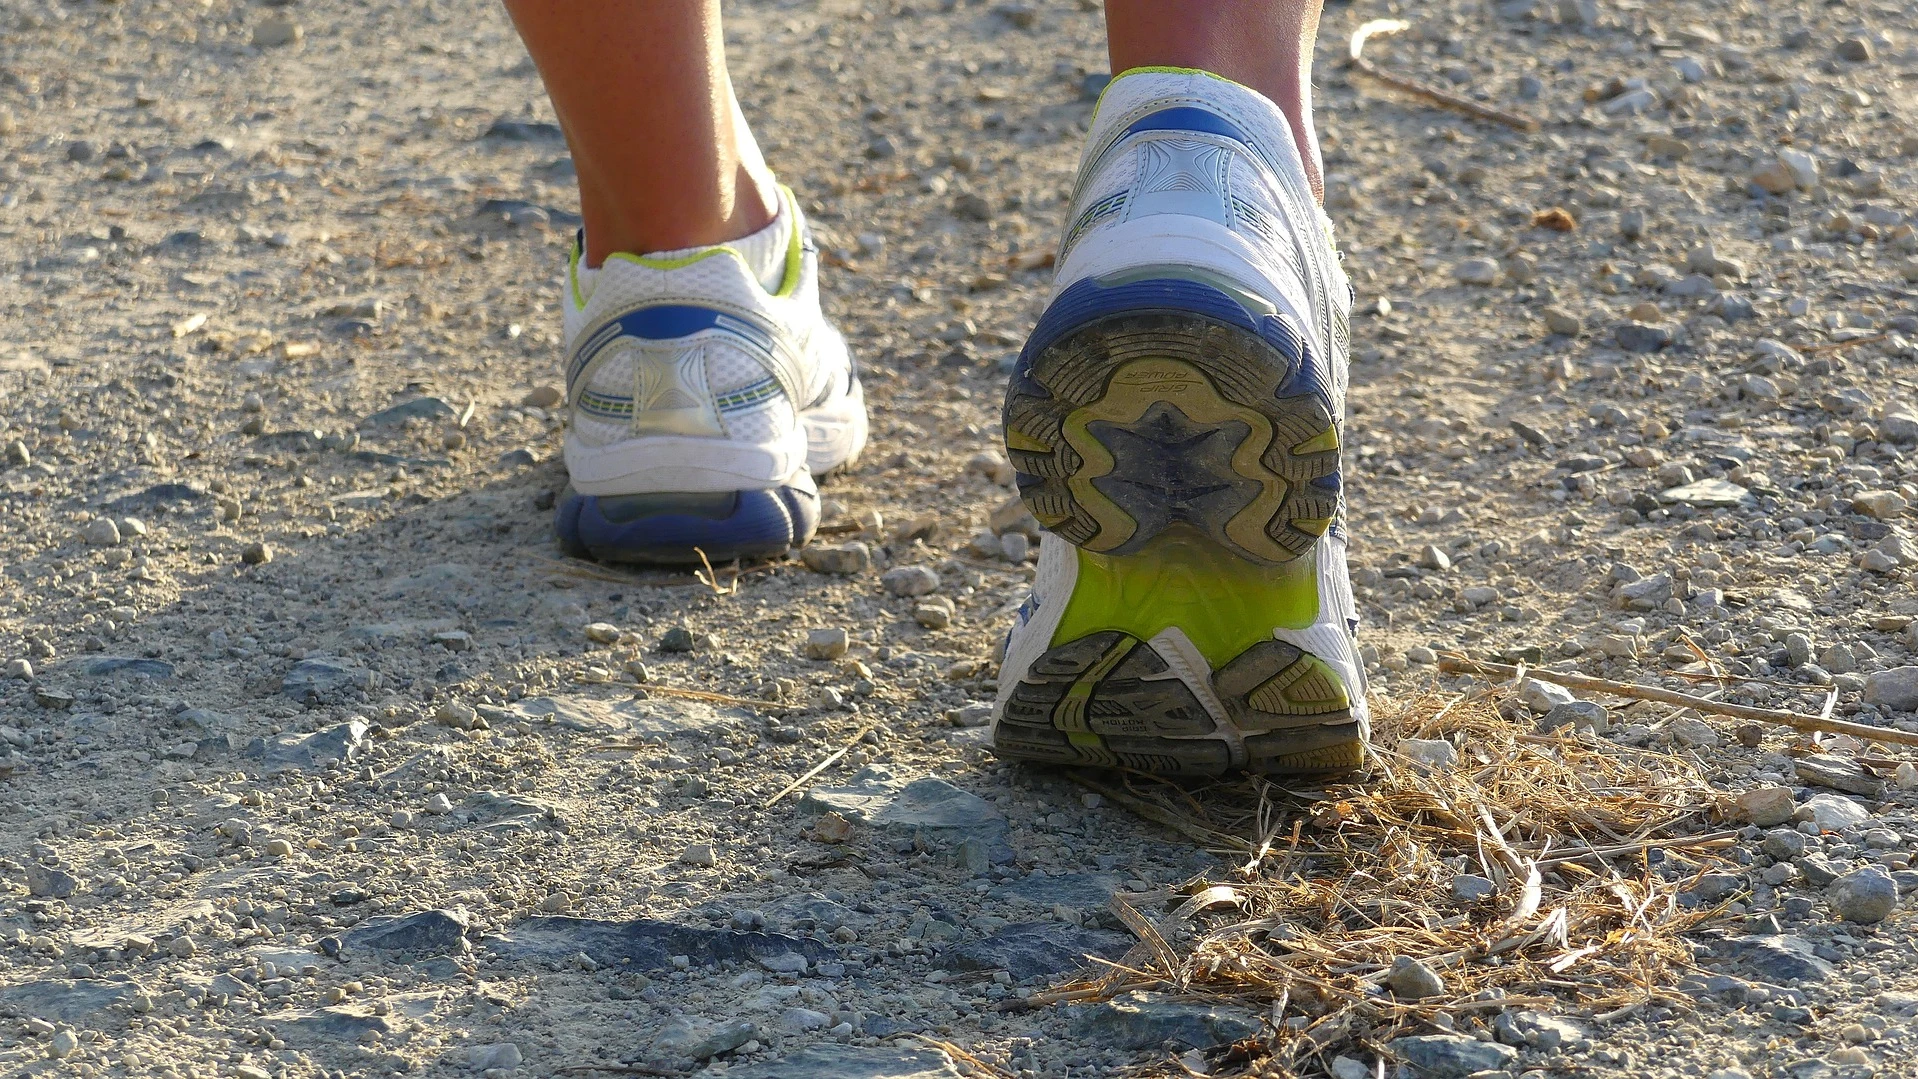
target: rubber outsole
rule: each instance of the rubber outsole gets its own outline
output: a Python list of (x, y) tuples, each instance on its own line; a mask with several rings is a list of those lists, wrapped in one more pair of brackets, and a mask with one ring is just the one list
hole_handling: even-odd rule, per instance
[[(1185, 523), (1243, 559), (1275, 566), (1307, 554), (1338, 516), (1340, 495), (1338, 428), (1306, 349), (1295, 333), (1259, 332), (1249, 314), (1230, 320), (1229, 296), (1197, 282), (1147, 282), (1111, 289), (1109, 300), (1168, 304), (1160, 308), (1134, 306), (1088, 320), (1024, 357), (1008, 392), (1004, 415), (1007, 448), (1026, 503), (1040, 524), (1083, 549), (1114, 554), (1134, 553), (1174, 524)], [(1205, 311), (1168, 305), (1210, 299)]]
[(1054, 646), (1031, 665), (1007, 701), (995, 733), (995, 749), (1004, 756), (1056, 764), (1130, 768), (1158, 775), (1213, 776), (1238, 769), (1270, 774), (1313, 774), (1347, 771), (1362, 765), (1364, 736), (1338, 674), (1322, 661), (1286, 643), (1268, 639), (1246, 650), (1212, 676), (1211, 689), (1226, 711), (1229, 726), (1220, 724), (1150, 643), (1117, 629), (1086, 635)]
[[(1224, 291), (1199, 281), (1148, 280), (1112, 285), (1081, 281), (1057, 300), (1024, 352), (1008, 392), (1004, 418), (1007, 446), (1027, 506), (1042, 525), (1079, 548), (1078, 578), (1046, 652), (1017, 677), (994, 731), (996, 749), (1007, 757), (1069, 765), (1124, 767), (1161, 775), (1216, 775), (1238, 769), (1291, 775), (1348, 771), (1363, 763), (1365, 730), (1334, 666), (1272, 636), (1275, 627), (1305, 628), (1319, 617), (1315, 547), (1340, 514), (1339, 431), (1318, 368), (1300, 335), (1275, 315), (1255, 316)], [(1210, 709), (1168, 659), (1191, 671), (1195, 658), (1209, 668)], [(1161, 636), (1175, 630), (1189, 651)]]
[(792, 487), (707, 494), (673, 493), (615, 496), (586, 496), (567, 487), (555, 505), (555, 532), (566, 554), (605, 562), (665, 566), (700, 565), (703, 558), (713, 563), (783, 557), (791, 547), (803, 546), (814, 534), (820, 517), (817, 491)]

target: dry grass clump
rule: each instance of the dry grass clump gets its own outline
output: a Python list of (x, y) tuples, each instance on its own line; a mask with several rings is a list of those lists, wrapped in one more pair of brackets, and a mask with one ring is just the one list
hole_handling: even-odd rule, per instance
[[(1302, 792), (1252, 778), (1190, 790), (1132, 777), (1123, 788), (1090, 775), (1081, 779), (1143, 815), (1176, 828), (1225, 856), (1233, 870), (1175, 893), (1116, 897), (1113, 909), (1140, 939), (1130, 953), (1103, 975), (1048, 995), (1047, 1000), (1095, 1000), (1133, 989), (1153, 989), (1267, 1008), (1276, 1028), (1266, 1044), (1238, 1046), (1235, 1059), (1255, 1074), (1291, 1075), (1336, 1047), (1380, 1047), (1388, 1038), (1425, 1029), (1467, 1029), (1508, 1006), (1577, 1004), (1600, 1011), (1631, 1010), (1661, 995), (1689, 965), (1690, 949), (1678, 936), (1713, 913), (1680, 909), (1676, 896), (1734, 833), (1707, 831), (1705, 818), (1715, 794), (1685, 758), (1619, 746), (1569, 730), (1546, 734), (1501, 713), (1494, 690), (1463, 699), (1422, 699), (1381, 720), (1373, 775), (1367, 781)], [(1398, 958), (1420, 960), (1443, 975), (1444, 992), (1421, 999), (1400, 999), (1385, 984)], [(1458, 750), (1457, 765), (1432, 767), (1400, 751), (1407, 739), (1443, 739)], [(1453, 897), (1453, 881), (1463, 873), (1490, 879), (1492, 894), (1474, 902)]]

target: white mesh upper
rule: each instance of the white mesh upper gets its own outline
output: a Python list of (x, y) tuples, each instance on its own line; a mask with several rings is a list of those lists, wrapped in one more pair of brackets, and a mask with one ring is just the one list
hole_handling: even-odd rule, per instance
[[(569, 441), (569, 466), (574, 453), (623, 453), (621, 443), (645, 444), (653, 436), (702, 437), (777, 451), (778, 459), (807, 460), (807, 438), (798, 411), (816, 403), (841, 411), (851, 364), (842, 339), (825, 321), (819, 305), (816, 250), (806, 241), (795, 281), (784, 280), (792, 235), (806, 236), (804, 218), (789, 192), (782, 189), (779, 219), (747, 243), (639, 258), (615, 255), (594, 271), (575, 264), (567, 284), (564, 307), (569, 409), (574, 438)], [(629, 314), (665, 307), (644, 340), (616, 323)], [(779, 266), (763, 281), (751, 261)], [(696, 369), (677, 361), (696, 357)]]

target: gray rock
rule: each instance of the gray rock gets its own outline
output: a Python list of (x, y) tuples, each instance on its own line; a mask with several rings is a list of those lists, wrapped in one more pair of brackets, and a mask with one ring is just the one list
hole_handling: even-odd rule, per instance
[(967, 971), (1005, 970), (1018, 982), (1078, 970), (1088, 965), (1087, 955), (1116, 960), (1130, 948), (1131, 938), (1125, 934), (1076, 927), (1064, 922), (1046, 921), (1010, 924), (981, 939), (961, 943), (946, 951), (941, 964), (948, 969)]
[(1571, 727), (1578, 730), (1589, 730), (1602, 735), (1610, 729), (1609, 711), (1602, 705), (1592, 701), (1575, 700), (1554, 706), (1539, 722), (1539, 730), (1548, 732), (1564, 727)]
[(1801, 803), (1795, 815), (1797, 819), (1810, 821), (1823, 833), (1838, 832), (1870, 819), (1870, 814), (1850, 798), (1833, 794), (1818, 794)]
[(1518, 1052), (1509, 1046), (1479, 1041), (1474, 1038), (1450, 1035), (1427, 1035), (1395, 1039), (1389, 1045), (1390, 1049), (1427, 1079), (1460, 1079), (1478, 1072), (1506, 1069), (1517, 1060)]
[(346, 1006), (273, 1014), (268, 1027), (289, 1043), (305, 1045), (322, 1044), (338, 1045), (355, 1044), (370, 1034), (386, 1034), (395, 1029), (393, 1022), (385, 1016), (376, 1014), (362, 1006)]
[(1115, 892), (1121, 890), (1124, 881), (1118, 876), (1102, 874), (1071, 874), (1054, 876), (1035, 874), (998, 887), (988, 893), (990, 898), (1001, 900), (1019, 900), (1049, 909), (1056, 906), (1079, 910), (1104, 910)]
[(1793, 864), (1806, 881), (1814, 887), (1822, 888), (1834, 882), (1847, 870), (1847, 866), (1834, 863), (1822, 854), (1808, 854), (1795, 860)]
[(706, 966), (724, 961), (750, 962), (794, 956), (814, 963), (838, 959), (836, 951), (811, 938), (769, 933), (720, 930), (649, 919), (618, 922), (568, 917), (531, 917), (482, 942), (494, 953), (509, 959), (564, 960), (583, 953), (601, 966), (645, 972), (672, 971), (671, 957), (682, 954)]
[(1520, 683), (1517, 694), (1520, 703), (1535, 713), (1548, 713), (1557, 706), (1570, 703), (1576, 699), (1570, 690), (1553, 683), (1529, 678)]
[(1660, 573), (1619, 585), (1613, 594), (1615, 602), (1621, 607), (1631, 610), (1646, 611), (1657, 609), (1672, 597), (1672, 582), (1668, 575)]
[(1830, 754), (1816, 754), (1795, 759), (1794, 766), (1798, 779), (1808, 785), (1824, 787), (1853, 794), (1876, 798), (1884, 792), (1884, 781), (1868, 772), (1855, 760)]
[(1132, 1050), (1165, 1047), (1176, 1049), (1205, 1049), (1238, 1041), (1258, 1034), (1262, 1028), (1257, 1018), (1247, 1011), (1207, 1004), (1180, 1002), (1161, 994), (1133, 991), (1109, 1001), (1079, 1007), (1069, 1022), (1073, 1037), (1099, 1045)]
[(1814, 945), (1800, 937), (1787, 934), (1735, 938), (1729, 942), (1732, 958), (1767, 981), (1783, 985), (1826, 982), (1835, 977), (1836, 971), (1832, 964), (1816, 955)]
[(384, 952), (398, 952), (431, 955), (451, 954), (463, 950), (469, 922), (462, 909), (433, 909), (398, 917), (383, 917), (366, 920), (344, 936), (343, 942), (348, 948)]
[(1895, 711), (1906, 712), (1918, 711), (1918, 665), (1907, 665), (1873, 673), (1867, 676), (1864, 693), (1865, 702)]
[(1475, 902), (1493, 894), (1495, 890), (1495, 883), (1487, 877), (1470, 874), (1462, 874), (1454, 877), (1451, 886), (1451, 893), (1454, 899), (1463, 902)]
[(916, 597), (934, 592), (940, 587), (940, 579), (936, 571), (926, 566), (903, 566), (887, 571), (881, 578), (882, 587), (891, 595), (906, 597)]
[(268, 740), (258, 739), (248, 747), (247, 754), (261, 760), (270, 768), (317, 769), (330, 762), (351, 763), (362, 751), (369, 726), (365, 721), (356, 717), (346, 722), (305, 736), (287, 735)]
[(731, 1068), (726, 1071), (727, 1079), (959, 1079), (960, 1073), (945, 1053), (929, 1049), (870, 1048), (833, 1045), (817, 1045), (775, 1061)]
[(1812, 662), (1814, 651), (1814, 647), (1809, 637), (1802, 633), (1789, 633), (1784, 642), (1790, 666), (1795, 669), (1803, 667)]
[(814, 572), (831, 575), (849, 576), (864, 572), (871, 566), (871, 555), (869, 547), (865, 543), (854, 542), (838, 546), (810, 546), (803, 549), (800, 554), (801, 562)]
[(1397, 748), (1399, 752), (1430, 769), (1443, 769), (1457, 766), (1459, 759), (1457, 748), (1450, 742), (1443, 739), (1421, 739), (1407, 738), (1400, 741)]
[(844, 656), (848, 650), (849, 640), (846, 629), (838, 627), (811, 629), (802, 647), (803, 654), (808, 658), (820, 660), (833, 660)]
[(78, 661), (78, 665), (84, 674), (95, 677), (123, 676), (152, 679), (169, 679), (175, 676), (174, 665), (166, 661), (147, 657), (95, 656)]
[(1411, 957), (1402, 955), (1395, 958), (1385, 980), (1394, 995), (1402, 999), (1418, 1000), (1443, 994), (1446, 990), (1446, 985), (1441, 975), (1425, 963)]
[(36, 897), (63, 899), (70, 898), (78, 888), (78, 882), (73, 876), (58, 868), (50, 867), (29, 859), (25, 864), (25, 874), (29, 895)]
[(1805, 835), (1795, 829), (1785, 828), (1775, 828), (1767, 833), (1761, 847), (1767, 855), (1777, 860), (1789, 860), (1800, 856), (1804, 853), (1807, 843)]
[(1660, 325), (1650, 325), (1634, 322), (1623, 322), (1614, 329), (1614, 337), (1619, 346), (1630, 352), (1645, 353), (1656, 352), (1669, 346), (1673, 340), (1673, 334), (1670, 328)]
[(465, 1053), (468, 1066), (474, 1070), (483, 1072), (498, 1069), (517, 1069), (524, 1061), (523, 1054), (515, 1042), (498, 1043), (467, 1046)]
[(109, 1008), (131, 1000), (139, 990), (133, 983), (88, 980), (42, 979), (0, 987), (0, 1013), (54, 1022), (83, 1023), (100, 1019)]
[[(559, 141), (563, 139), (563, 133), (557, 124), (540, 121), (514, 120), (502, 117), (495, 120), (488, 128), (483, 137), (497, 138), (509, 141)], [(550, 407), (558, 401), (552, 401), (538, 407)]]
[(870, 766), (853, 776), (848, 786), (812, 789), (802, 800), (801, 810), (817, 814), (833, 810), (850, 820), (897, 836), (914, 838), (941, 849), (952, 847), (967, 838), (977, 837), (992, 841), (1002, 839), (1009, 827), (1003, 815), (990, 803), (939, 778), (929, 776), (901, 785), (885, 767)]
[(404, 401), (368, 416), (361, 423), (361, 427), (401, 427), (410, 421), (444, 421), (458, 418), (458, 411), (451, 404), (441, 398), (430, 396), (421, 396)]
[(1668, 504), (1683, 504), (1701, 509), (1724, 508), (1735, 508), (1750, 502), (1751, 496), (1748, 489), (1729, 480), (1709, 478), (1663, 490), (1658, 497), (1659, 501)]
[(1866, 866), (1846, 873), (1827, 887), (1826, 896), (1836, 913), (1846, 921), (1862, 924), (1873, 924), (1883, 921), (1897, 908), (1898, 888), (1891, 875), (1878, 866)]
[(284, 696), (304, 704), (331, 703), (359, 693), (371, 684), (369, 672), (347, 666), (340, 660), (327, 657), (313, 657), (301, 661), (283, 676), (280, 689)]
[(654, 1054), (675, 1059), (688, 1059), (701, 1062), (739, 1047), (757, 1036), (755, 1023), (743, 1020), (716, 1022), (683, 1016), (674, 1016), (666, 1022), (652, 1042)]

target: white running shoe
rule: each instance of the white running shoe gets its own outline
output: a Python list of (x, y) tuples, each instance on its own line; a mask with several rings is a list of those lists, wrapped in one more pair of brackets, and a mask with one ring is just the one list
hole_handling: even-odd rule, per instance
[(792, 192), (780, 187), (778, 218), (767, 234), (791, 237), (774, 253), (769, 285), (748, 264), (744, 242), (658, 256), (614, 254), (597, 270), (583, 269), (577, 244), (569, 267), (564, 322), (569, 431), (563, 451), (571, 482), (556, 508), (556, 532), (568, 552), (608, 561), (673, 564), (778, 556), (808, 541), (819, 521), (816, 477), (849, 464), (866, 445), (867, 423), (862, 390), (842, 336), (824, 319), (819, 301), (817, 253)]
[(1307, 773), (1349, 770), (1362, 764), (1368, 725), (1355, 610), (1347, 577), (1340, 465), (1351, 293), (1285, 116), (1256, 91), (1201, 71), (1144, 68), (1117, 77), (1098, 105), (1059, 252), (1053, 297), (1013, 372), (1004, 413), (1005, 442), (1026, 504), (1046, 529), (1035, 587), (1007, 641), (992, 734), (1001, 756), (1064, 764), (1121, 766), (1158, 774)]

